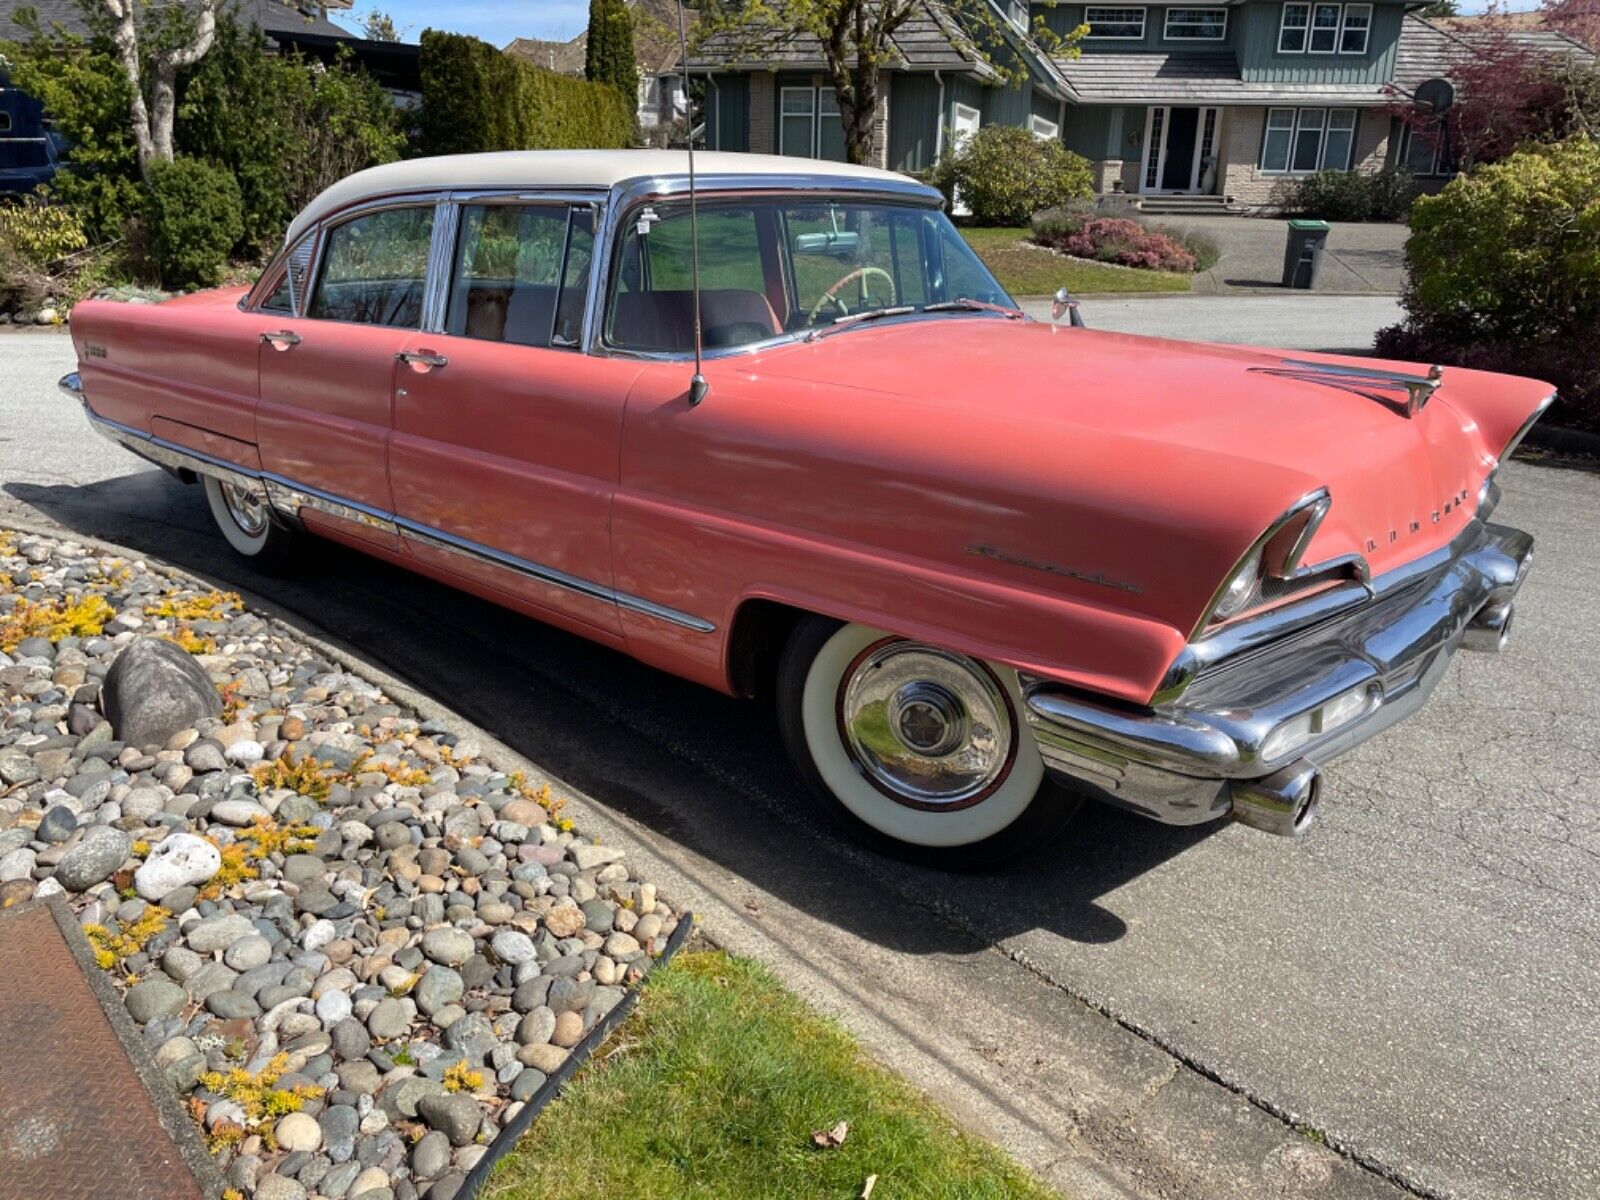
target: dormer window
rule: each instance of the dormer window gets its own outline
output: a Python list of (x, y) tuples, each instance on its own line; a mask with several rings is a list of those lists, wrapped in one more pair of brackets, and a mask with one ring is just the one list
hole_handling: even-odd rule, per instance
[(1030, 6), (1027, 0), (1009, 0), (1007, 7), (1008, 18), (1013, 26), (1018, 30), (1025, 33), (1028, 31), (1030, 23)]
[(1341, 54), (1364, 55), (1367, 50), (1372, 18), (1372, 5), (1368, 3), (1347, 4), (1320, 2), (1296, 2), (1283, 3), (1278, 44), (1278, 54)]
[(1140, 40), (1144, 39), (1146, 8), (1103, 7), (1090, 6), (1085, 9), (1085, 23), (1090, 27), (1086, 39), (1097, 40)]

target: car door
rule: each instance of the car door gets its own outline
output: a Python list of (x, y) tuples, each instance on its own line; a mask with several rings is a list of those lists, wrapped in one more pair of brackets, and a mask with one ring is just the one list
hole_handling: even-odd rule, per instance
[(256, 431), (263, 467), (285, 487), (297, 490), (301, 517), (308, 526), (396, 550), (399, 544), (389, 519), (394, 507), (385, 459), (398, 354), (420, 326), (435, 206), (430, 203), (380, 208), (355, 215), (323, 232), (319, 264), (298, 316), (276, 316), (261, 336)]
[(616, 483), (624, 403), (640, 363), (584, 354), (581, 343), (594, 238), (595, 209), (588, 205), (510, 197), (462, 203), (444, 308), (443, 331), (414, 334), (403, 347), (395, 390), (389, 473), (404, 546), (415, 557), (590, 632), (620, 633), (612, 589), (608, 520)]

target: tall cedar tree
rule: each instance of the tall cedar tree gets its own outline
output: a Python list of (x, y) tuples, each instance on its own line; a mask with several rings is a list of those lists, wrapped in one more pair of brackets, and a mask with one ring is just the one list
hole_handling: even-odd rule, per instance
[(634, 50), (632, 18), (625, 0), (591, 0), (585, 63), (585, 77), (593, 82), (607, 83), (616, 88), (632, 103), (638, 89), (638, 73)]

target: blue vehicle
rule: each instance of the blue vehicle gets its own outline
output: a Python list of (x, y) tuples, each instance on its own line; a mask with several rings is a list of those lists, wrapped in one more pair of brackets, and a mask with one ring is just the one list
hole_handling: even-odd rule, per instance
[(41, 102), (10, 84), (0, 75), (0, 195), (25, 195), (53, 178), (65, 156), (66, 142), (61, 135), (47, 126)]

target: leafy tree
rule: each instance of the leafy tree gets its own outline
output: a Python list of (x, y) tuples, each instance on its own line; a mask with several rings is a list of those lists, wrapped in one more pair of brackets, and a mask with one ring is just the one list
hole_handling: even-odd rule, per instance
[[(838, 100), (848, 160), (863, 165), (871, 156), (873, 119), (882, 89), (881, 70), (896, 58), (892, 37), (923, 5), (925, 0), (722, 0), (701, 8), (696, 42), (703, 47), (714, 44), (742, 59), (758, 61), (769, 58), (795, 42), (813, 39), (819, 43)], [(971, 48), (991, 66), (1005, 85), (1021, 85), (1027, 79), (1028, 65), (1016, 48), (1015, 31), (989, 0), (944, 0), (943, 7), (964, 33)], [(1036, 52), (1073, 58), (1088, 27), (1084, 25), (1062, 36), (1050, 29), (1043, 14), (1036, 14), (1030, 36)], [(1053, 8), (1055, 0), (1047, 0), (1042, 7)]]
[(391, 16), (387, 13), (377, 9), (371, 9), (362, 16), (363, 35), (370, 40), (395, 43), (401, 41), (401, 36)]
[(585, 62), (585, 76), (589, 81), (609, 84), (617, 89), (633, 104), (638, 88), (638, 72), (635, 52), (632, 16), (625, 0), (591, 0)]
[(1581, 42), (1593, 50), (1600, 51), (1600, 0), (1545, 0), (1540, 10), (1545, 24)]
[(1427, 18), (1452, 18), (1459, 15), (1459, 5), (1458, 0), (1431, 0), (1433, 1), (1418, 10), (1418, 15)]
[(111, 40), (128, 86), (130, 122), (141, 176), (148, 181), (152, 164), (174, 158), (173, 129), (177, 99), (177, 73), (200, 62), (210, 48), (215, 34), (217, 0), (199, 0), (193, 15), (180, 4), (145, 10), (144, 30), (138, 18), (141, 8), (136, 0), (99, 0), (111, 20)]
[(292, 216), (326, 186), (359, 169), (399, 158), (406, 145), (398, 114), (380, 84), (342, 53), (331, 68), (293, 53), (268, 54), (264, 37), (256, 26), (240, 26), (225, 14), (218, 22), (214, 46), (205, 59), (181, 81), (182, 95), (175, 132), (179, 151), (227, 169), (237, 180), (243, 202), (242, 250), (256, 253), (273, 245)]
[(172, 288), (210, 287), (219, 283), (229, 253), (243, 230), (240, 191), (230, 172), (199, 160), (179, 157), (151, 165), (146, 194), (146, 221), (150, 234), (151, 252), (164, 284)]

